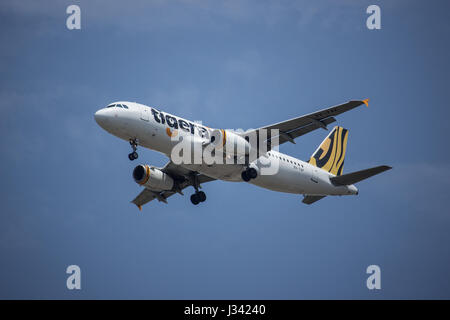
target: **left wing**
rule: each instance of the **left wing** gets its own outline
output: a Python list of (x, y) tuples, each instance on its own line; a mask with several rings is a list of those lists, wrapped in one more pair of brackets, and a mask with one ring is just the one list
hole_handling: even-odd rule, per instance
[(196, 185), (200, 187), (201, 183), (212, 181), (216, 179), (210, 177), (184, 168), (180, 166), (176, 165), (169, 161), (161, 170), (166, 173), (170, 175), (174, 180), (176, 182), (176, 186), (174, 190), (162, 191), (153, 190), (146, 188), (133, 200), (131, 202), (135, 204), (141, 210), (143, 205), (155, 199), (161, 202), (167, 203), (166, 199), (176, 193), (184, 194), (181, 191), (192, 184), (192, 186)]
[[(270, 129), (279, 129), (279, 137), (278, 145), (282, 144), (288, 141), (295, 144), (294, 139), (319, 128), (327, 129), (327, 125), (336, 121), (335, 116), (353, 109), (363, 104), (367, 106), (369, 99), (364, 100), (357, 100), (351, 101), (312, 113), (306, 115), (281, 122), (250, 131), (245, 132), (240, 135), (244, 136), (249, 135), (254, 133), (258, 134), (261, 129), (266, 129), (270, 135)], [(268, 146), (274, 147), (276, 145), (271, 143), (271, 140), (269, 136), (268, 142)]]

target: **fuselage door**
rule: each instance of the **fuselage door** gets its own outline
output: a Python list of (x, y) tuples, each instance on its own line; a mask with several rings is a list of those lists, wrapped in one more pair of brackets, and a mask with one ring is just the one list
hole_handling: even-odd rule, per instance
[(149, 117), (150, 109), (147, 107), (142, 107), (141, 110), (140, 115), (141, 113), (141, 120), (148, 121), (149, 121)]

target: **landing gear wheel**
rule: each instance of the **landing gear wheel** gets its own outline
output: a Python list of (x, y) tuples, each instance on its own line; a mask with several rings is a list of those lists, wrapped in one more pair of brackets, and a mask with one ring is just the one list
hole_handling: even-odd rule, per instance
[(133, 161), (134, 160), (138, 158), (138, 156), (137, 152), (133, 152), (128, 155), (129, 160)]
[(199, 191), (197, 194), (198, 198), (199, 198), (200, 202), (204, 202), (206, 199), (206, 195), (203, 191)]
[(242, 181), (243, 180), (246, 182), (250, 181), (250, 177), (248, 175), (247, 171), (243, 171), (241, 174)]
[(199, 197), (197, 193), (195, 193), (191, 195), (190, 199), (192, 203), (192, 204), (197, 205), (201, 202), (200, 201)]
[(255, 179), (257, 176), (257, 172), (255, 168), (248, 168), (247, 171), (247, 176), (251, 179)]
[(191, 195), (190, 199), (193, 204), (196, 205), (200, 203), (200, 202), (204, 202), (206, 199), (206, 195), (202, 190)]

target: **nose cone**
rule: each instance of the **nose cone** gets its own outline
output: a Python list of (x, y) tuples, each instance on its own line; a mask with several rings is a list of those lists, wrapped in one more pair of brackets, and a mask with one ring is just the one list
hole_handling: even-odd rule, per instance
[(94, 114), (94, 118), (98, 125), (104, 128), (106, 127), (109, 121), (109, 117), (106, 110), (104, 109), (100, 109)]

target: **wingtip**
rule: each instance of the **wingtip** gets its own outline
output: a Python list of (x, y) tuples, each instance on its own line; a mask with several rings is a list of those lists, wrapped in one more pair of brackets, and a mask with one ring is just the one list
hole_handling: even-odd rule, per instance
[(368, 98), (366, 99), (361, 101), (366, 105), (367, 108), (369, 105), (369, 99)]

